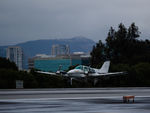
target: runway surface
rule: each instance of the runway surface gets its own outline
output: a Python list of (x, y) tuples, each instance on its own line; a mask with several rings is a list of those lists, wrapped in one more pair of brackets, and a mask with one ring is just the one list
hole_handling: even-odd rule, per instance
[[(150, 88), (75, 88), (71, 89), (65, 88), (67, 89), (26, 89), (0, 90), (0, 113), (150, 113)], [(135, 103), (129, 102), (131, 103), (123, 103), (122, 96), (124, 96), (125, 95), (134, 95), (135, 97)]]

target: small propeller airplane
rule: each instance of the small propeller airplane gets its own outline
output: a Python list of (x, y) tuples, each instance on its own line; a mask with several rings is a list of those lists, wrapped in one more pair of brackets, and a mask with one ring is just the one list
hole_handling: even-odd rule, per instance
[(116, 75), (123, 75), (128, 73), (124, 72), (108, 72), (109, 70), (110, 65), (110, 61), (105, 61), (101, 68), (100, 69), (92, 68), (88, 66), (80, 65), (71, 70), (67, 72), (66, 72), (59, 70), (55, 73), (48, 72), (38, 71), (36, 72), (45, 74), (56, 75), (61, 74), (63, 76), (69, 77), (71, 81), (70, 82), (72, 86), (72, 79), (84, 78), (88, 77), (92, 77), (97, 78), (101, 76), (105, 76)]

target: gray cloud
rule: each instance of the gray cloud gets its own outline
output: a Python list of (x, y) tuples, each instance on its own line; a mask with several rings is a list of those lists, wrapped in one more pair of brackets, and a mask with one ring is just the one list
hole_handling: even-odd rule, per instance
[(141, 37), (148, 38), (149, 34), (150, 26), (149, 20), (150, 20), (150, 0), (0, 0), (0, 45), (13, 44), (20, 42), (31, 40), (50, 38), (69, 38), (75, 36), (84, 36), (92, 39), (96, 41), (105, 39), (110, 26), (117, 28), (118, 24), (121, 22), (128, 26), (134, 21), (138, 27), (139, 26), (140, 30), (142, 33)]

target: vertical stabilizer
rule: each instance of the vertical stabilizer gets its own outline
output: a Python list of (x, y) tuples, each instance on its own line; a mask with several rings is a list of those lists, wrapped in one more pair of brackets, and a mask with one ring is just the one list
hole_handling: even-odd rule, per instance
[(110, 61), (105, 61), (101, 68), (100, 70), (99, 68), (99, 73), (108, 73), (110, 65)]

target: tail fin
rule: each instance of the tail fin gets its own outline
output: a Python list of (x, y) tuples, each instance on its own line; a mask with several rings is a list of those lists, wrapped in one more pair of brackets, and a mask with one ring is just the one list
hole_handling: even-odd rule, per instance
[(108, 73), (110, 65), (110, 61), (105, 61), (101, 68), (100, 70), (99, 68), (99, 73)]

